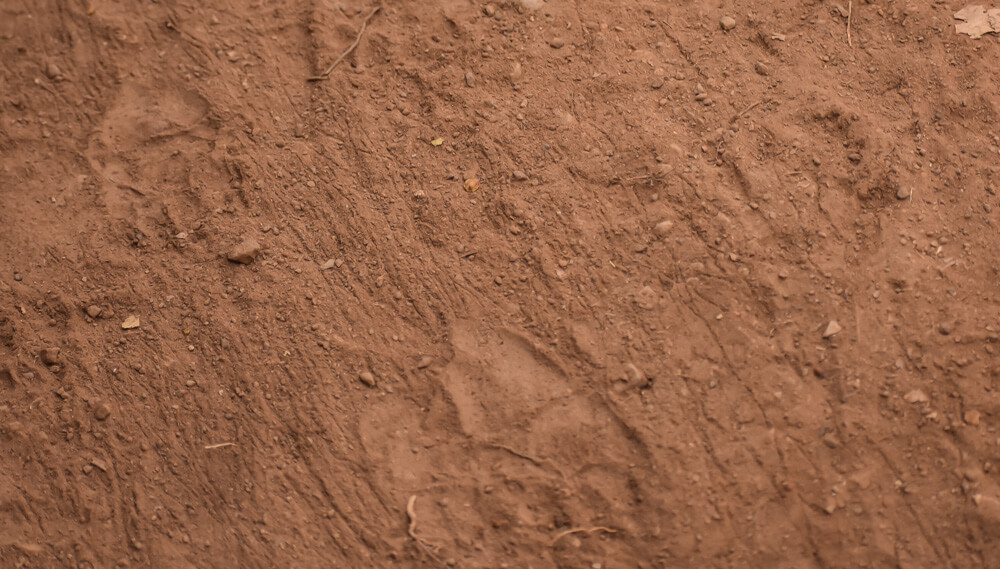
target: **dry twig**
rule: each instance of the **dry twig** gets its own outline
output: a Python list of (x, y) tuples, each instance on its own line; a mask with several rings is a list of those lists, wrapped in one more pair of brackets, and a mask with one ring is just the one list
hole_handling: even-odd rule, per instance
[(769, 101), (768, 99), (761, 99), (745, 108), (731, 119), (731, 122), (735, 122), (757, 107)]
[(738, 117), (740, 117), (744, 116), (752, 110), (763, 103), (765, 101), (761, 100), (752, 104), (747, 107), (742, 111), (739, 113)]
[(319, 75), (310, 77), (306, 80), (311, 81), (320, 81), (326, 79), (335, 67), (340, 63), (359, 45), (362, 35), (371, 19), (381, 8), (381, 6), (376, 6), (364, 20), (355, 40), (352, 45), (347, 48), (325, 71)]
[(221, 442), (223, 443), (219, 443), (205, 446), (204, 448), (207, 450), (225, 447), (229, 446), (233, 446), (236, 444), (233, 442)]

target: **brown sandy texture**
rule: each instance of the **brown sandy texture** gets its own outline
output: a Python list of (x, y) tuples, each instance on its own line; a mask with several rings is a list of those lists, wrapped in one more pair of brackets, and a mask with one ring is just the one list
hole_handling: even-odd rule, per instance
[[(462, 567), (467, 568), (1000, 568), (1000, 303), (999, 40), (955, 34), (953, 15), (964, 2), (845, 1), (447, 0), (366, 2), (341, 0), (10, 0), (0, 2), (0, 568)], [(321, 81), (307, 80), (322, 73), (358, 39), (357, 46)]]

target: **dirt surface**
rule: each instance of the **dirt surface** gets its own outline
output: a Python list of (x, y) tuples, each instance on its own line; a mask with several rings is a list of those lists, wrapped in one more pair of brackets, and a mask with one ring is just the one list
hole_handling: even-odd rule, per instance
[[(0, 567), (212, 567), (971, 568), (1000, 567), (1000, 303), (998, 38), (956, 35), (952, 16), (965, 2), (604, 0), (386, 1), (358, 36), (375, 3), (328, 0), (37, 0), (1, 0), (0, 22)], [(358, 39), (358, 46), (324, 80), (308, 82)]]

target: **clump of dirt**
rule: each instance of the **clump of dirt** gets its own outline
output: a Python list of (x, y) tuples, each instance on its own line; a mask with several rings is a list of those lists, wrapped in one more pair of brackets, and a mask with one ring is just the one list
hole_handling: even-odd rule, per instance
[(697, 3), (644, 0), (342, 3), (305, 1), (184, 3), (44, 0), (0, 5), (0, 563), (6, 567), (454, 566), (459, 567), (1000, 567), (998, 262), (998, 40), (955, 33), (956, 3), (848, 2)]

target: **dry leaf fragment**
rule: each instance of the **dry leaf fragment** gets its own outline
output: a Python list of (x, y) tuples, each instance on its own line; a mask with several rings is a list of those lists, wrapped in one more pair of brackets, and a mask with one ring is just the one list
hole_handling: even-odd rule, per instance
[(987, 10), (981, 6), (977, 5), (972, 5), (964, 8), (954, 14), (955, 19), (963, 21), (956, 24), (956, 32), (967, 34), (973, 39), (977, 39), (988, 33), (1000, 33), (1000, 9), (993, 9)]
[(429, 142), (434, 146), (441, 146), (443, 143), (443, 138), (437, 138), (433, 139)]
[(121, 324), (122, 329), (134, 329), (140, 327), (140, 322), (139, 318), (135, 315), (129, 315)]

